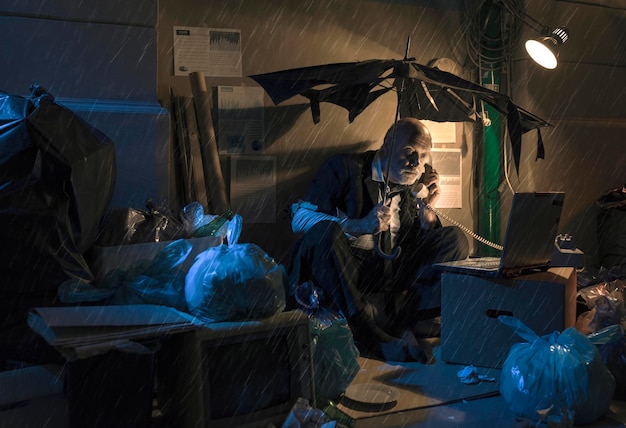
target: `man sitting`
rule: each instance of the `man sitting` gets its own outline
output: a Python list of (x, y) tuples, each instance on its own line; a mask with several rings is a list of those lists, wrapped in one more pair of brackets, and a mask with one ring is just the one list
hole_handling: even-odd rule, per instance
[[(293, 205), (292, 231), (304, 234), (294, 245), (290, 270), (291, 284), (310, 280), (324, 292), (326, 306), (344, 314), (352, 331), (358, 348), (365, 355), (396, 361), (412, 360), (425, 362), (425, 357), (412, 332), (422, 288), (436, 285), (440, 275), (430, 267), (433, 263), (467, 258), (470, 246), (463, 232), (455, 226), (443, 227), (437, 216), (428, 206), (433, 206), (440, 197), (439, 176), (429, 163), (432, 141), (429, 129), (417, 119), (407, 118), (398, 121), (389, 129), (379, 150), (333, 156), (324, 163), (309, 188), (303, 201)], [(417, 196), (419, 188), (427, 191)]]

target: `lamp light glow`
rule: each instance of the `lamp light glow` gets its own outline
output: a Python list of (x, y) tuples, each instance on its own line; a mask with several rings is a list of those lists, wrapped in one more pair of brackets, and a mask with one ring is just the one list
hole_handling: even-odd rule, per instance
[(550, 38), (544, 37), (540, 39), (531, 39), (526, 41), (525, 46), (527, 52), (536, 63), (547, 69), (555, 69), (557, 65), (557, 58), (556, 54), (549, 46), (545, 40)]
[(537, 39), (533, 39), (526, 41), (525, 46), (526, 50), (533, 60), (546, 69), (553, 69), (557, 67), (559, 52), (559, 47), (567, 41), (569, 37), (567, 29), (563, 27), (558, 27), (548, 36), (541, 37)]

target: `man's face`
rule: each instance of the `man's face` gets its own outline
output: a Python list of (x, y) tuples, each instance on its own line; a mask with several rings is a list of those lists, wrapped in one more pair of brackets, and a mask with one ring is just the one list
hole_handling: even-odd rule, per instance
[(389, 170), (389, 181), (403, 185), (412, 185), (425, 172), (424, 165), (431, 162), (431, 155), (430, 140), (426, 137), (422, 136), (420, 139), (407, 143), (400, 140), (391, 153), (391, 162)]

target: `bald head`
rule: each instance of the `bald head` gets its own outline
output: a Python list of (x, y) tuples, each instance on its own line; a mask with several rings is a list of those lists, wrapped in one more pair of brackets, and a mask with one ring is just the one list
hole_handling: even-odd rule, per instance
[(413, 184), (424, 171), (424, 167), (425, 163), (430, 162), (430, 155), (432, 144), (432, 140), (430, 132), (426, 126), (420, 121), (414, 118), (403, 118), (396, 122), (395, 127), (395, 142), (394, 139), (394, 126), (392, 125), (385, 135), (384, 141), (380, 151), (381, 159), (385, 167), (389, 165), (389, 175), (388, 179), (392, 182), (399, 184)]
[[(427, 147), (430, 149), (432, 146), (432, 140), (430, 132), (426, 126), (419, 120), (414, 118), (404, 118), (396, 121), (395, 141), (400, 143), (401, 145), (410, 144), (416, 144), (422, 147)], [(388, 130), (384, 138), (383, 147), (392, 145), (394, 134), (394, 126), (392, 125)]]

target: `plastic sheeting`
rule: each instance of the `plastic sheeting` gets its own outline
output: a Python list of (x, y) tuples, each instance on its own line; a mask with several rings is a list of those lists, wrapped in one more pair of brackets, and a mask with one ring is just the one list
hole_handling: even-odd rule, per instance
[(95, 128), (85, 122), (68, 109), (54, 102), (54, 97), (41, 87), (32, 86), (30, 98), (0, 93), (0, 240), (0, 273), (3, 279), (0, 289), (1, 314), (0, 326), (23, 321), (19, 318), (29, 306), (53, 303), (59, 284), (70, 277), (89, 281), (94, 278), (82, 255), (95, 241), (100, 222), (111, 201), (116, 179), (116, 162), (113, 142)]

